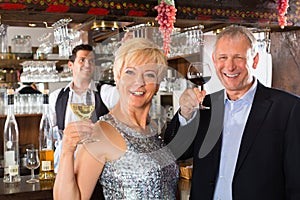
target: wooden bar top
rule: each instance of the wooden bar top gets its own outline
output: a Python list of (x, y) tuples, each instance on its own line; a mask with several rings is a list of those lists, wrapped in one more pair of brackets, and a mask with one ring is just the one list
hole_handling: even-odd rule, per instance
[[(3, 183), (3, 178), (0, 179), (0, 200), (49, 200), (53, 200), (52, 187), (53, 189), (53, 181), (41, 181), (37, 183), (34, 184), (26, 183), (26, 180), (30, 179), (30, 176), (21, 176), (21, 182), (12, 184)], [(38, 178), (37, 174), (35, 178)]]

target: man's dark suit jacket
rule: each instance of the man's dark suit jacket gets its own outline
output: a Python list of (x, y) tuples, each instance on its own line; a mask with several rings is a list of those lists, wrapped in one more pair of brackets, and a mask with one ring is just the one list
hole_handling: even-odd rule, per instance
[[(232, 200), (300, 200), (300, 99), (295, 96), (279, 90), (268, 88), (259, 83), (257, 89), (249, 116), (243, 134), (237, 162), (232, 184)], [(200, 159), (198, 155), (210, 122), (211, 110), (202, 110), (200, 113), (201, 120), (197, 122), (191, 122), (187, 126), (199, 126), (196, 137), (190, 147), (185, 153), (182, 158), (193, 157), (193, 169), (191, 195), (191, 199), (196, 200), (211, 200), (214, 194), (219, 168), (222, 139), (221, 132), (213, 148), (205, 157)], [(165, 140), (167, 144), (175, 135), (179, 125), (177, 113), (168, 127), (165, 134)], [(224, 92), (223, 90), (211, 95), (211, 100), (215, 94), (216, 104), (224, 104)], [(212, 104), (211, 107), (213, 110), (216, 105)]]

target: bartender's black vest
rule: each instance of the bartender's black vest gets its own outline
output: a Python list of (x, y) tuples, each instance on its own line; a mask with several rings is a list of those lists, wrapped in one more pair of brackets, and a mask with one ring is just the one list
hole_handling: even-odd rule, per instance
[[(65, 115), (68, 101), (70, 89), (68, 87), (65, 91), (64, 89), (66, 88), (62, 88), (57, 98), (55, 108), (56, 113), (57, 125), (60, 130), (64, 130), (65, 126)], [(108, 113), (109, 111), (108, 109), (103, 102), (99, 92), (94, 92), (95, 100), (95, 108), (97, 119), (101, 116), (102, 116)]]

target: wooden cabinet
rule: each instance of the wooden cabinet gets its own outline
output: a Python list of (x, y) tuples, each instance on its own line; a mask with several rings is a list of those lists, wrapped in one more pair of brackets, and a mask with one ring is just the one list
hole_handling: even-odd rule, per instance
[[(21, 151), (20, 150), (20, 155), (21, 155), (25, 153), (25, 148), (21, 148), (24, 146), (28, 144), (33, 144), (35, 148), (39, 148), (39, 126), (42, 114), (23, 114), (19, 115), (16, 115), (16, 119), (18, 124), (19, 132), (19, 144)], [(3, 155), (3, 140), (4, 126), (6, 118), (6, 115), (0, 115), (0, 141), (2, 141), (0, 144), (0, 152), (1, 158)]]
[(188, 66), (189, 68), (190, 63), (196, 61), (198, 59), (199, 55), (199, 53), (194, 53), (194, 54), (178, 56), (174, 57), (168, 59), (168, 65), (173, 68), (177, 70), (180, 74), (182, 77), (186, 77)]

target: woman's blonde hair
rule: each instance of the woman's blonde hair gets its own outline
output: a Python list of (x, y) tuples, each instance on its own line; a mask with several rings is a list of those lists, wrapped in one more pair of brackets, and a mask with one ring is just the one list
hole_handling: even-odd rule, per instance
[(165, 74), (167, 69), (167, 59), (164, 55), (162, 51), (158, 48), (159, 47), (149, 40), (144, 38), (133, 38), (128, 40), (115, 52), (114, 68), (113, 66), (114, 77), (115, 81), (119, 80), (120, 78), (121, 72), (124, 66), (130, 66), (133, 64), (138, 65), (136, 66), (150, 63), (157, 64), (160, 66), (158, 70), (159, 77), (159, 83)]

